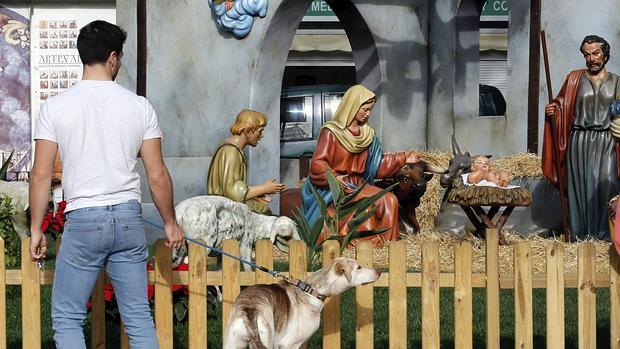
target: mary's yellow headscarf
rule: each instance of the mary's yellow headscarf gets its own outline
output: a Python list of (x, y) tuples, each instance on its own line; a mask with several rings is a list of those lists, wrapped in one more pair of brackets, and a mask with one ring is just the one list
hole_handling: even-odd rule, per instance
[(366, 102), (375, 97), (374, 93), (361, 85), (355, 85), (348, 89), (344, 95), (331, 121), (326, 122), (323, 127), (328, 129), (334, 134), (341, 144), (351, 153), (359, 153), (367, 149), (374, 139), (374, 130), (368, 124), (360, 125), (360, 134), (356, 136), (346, 129), (351, 123), (362, 105)]

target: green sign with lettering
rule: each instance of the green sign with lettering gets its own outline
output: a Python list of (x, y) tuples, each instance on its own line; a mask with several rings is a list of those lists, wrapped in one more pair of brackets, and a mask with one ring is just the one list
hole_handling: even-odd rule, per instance
[[(508, 0), (487, 0), (484, 5), (482, 11), (481, 16), (508, 16)], [(327, 3), (323, 0), (313, 0), (305, 15), (308, 16), (320, 16), (324, 17), (329, 16), (335, 16), (334, 12), (331, 9)]]
[[(482, 8), (482, 16), (508, 16), (508, 0), (487, 0)], [(310, 6), (306, 12), (306, 16), (319, 17), (326, 17), (335, 16), (334, 12), (329, 6), (325, 0), (313, 0)]]
[(508, 16), (508, 0), (487, 0), (484, 5), (482, 11), (481, 16)]
[(313, 0), (305, 15), (308, 16), (335, 16), (334, 12), (331, 9), (327, 3), (323, 0)]

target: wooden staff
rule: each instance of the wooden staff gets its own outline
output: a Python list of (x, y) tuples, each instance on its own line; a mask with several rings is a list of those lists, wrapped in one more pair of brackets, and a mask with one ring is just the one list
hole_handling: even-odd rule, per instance
[(541, 38), (541, 43), (543, 52), (543, 56), (545, 71), (547, 87), (549, 103), (553, 102), (553, 97), (551, 83), (549, 64), (548, 57), (546, 42), (546, 35), (544, 30), (540, 32)]
[(146, 97), (146, 83), (147, 73), (146, 69), (147, 63), (147, 25), (146, 0), (138, 0), (137, 3), (137, 65), (136, 88), (136, 92), (138, 95)]
[[(568, 204), (566, 199), (565, 186), (565, 178), (561, 174), (561, 169), (559, 155), (559, 150), (554, 143), (557, 133), (556, 131), (555, 118), (551, 116), (550, 121), (550, 126), (552, 135), (551, 139), (552, 143), (551, 145), (553, 150), (554, 155), (556, 171), (558, 179), (562, 219), (563, 235), (564, 242), (569, 242), (570, 238), (568, 222)], [(541, 40), (547, 87), (549, 103), (553, 101), (548, 55), (547, 53), (546, 38), (545, 32), (544, 30), (540, 32)]]

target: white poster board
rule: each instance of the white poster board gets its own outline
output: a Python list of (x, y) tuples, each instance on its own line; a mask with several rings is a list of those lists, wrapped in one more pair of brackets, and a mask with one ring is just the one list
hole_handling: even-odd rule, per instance
[(73, 86), (82, 76), (82, 65), (76, 45), (80, 28), (95, 20), (104, 20), (112, 23), (116, 23), (116, 10), (112, 7), (105, 7), (95, 8), (91, 7), (75, 8), (40, 8), (34, 7), (31, 22), (31, 94), (32, 128), (34, 133), (34, 126), (41, 104), (50, 98)]

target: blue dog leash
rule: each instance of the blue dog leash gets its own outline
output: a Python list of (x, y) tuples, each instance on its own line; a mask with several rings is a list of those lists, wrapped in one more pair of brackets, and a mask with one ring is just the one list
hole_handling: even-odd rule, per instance
[[(242, 259), (238, 256), (232, 255), (217, 248), (188, 237), (185, 237), (186, 240), (195, 244), (216, 252), (245, 264), (249, 265), (254, 268), (269, 274), (275, 277), (281, 278), (300, 289), (304, 292), (317, 298), (322, 301), (324, 301), (326, 297), (315, 290), (310, 285), (303, 281), (295, 278), (290, 278), (275, 271), (246, 260)], [(142, 220), (146, 223), (163, 231), (163, 227), (147, 220)]]

